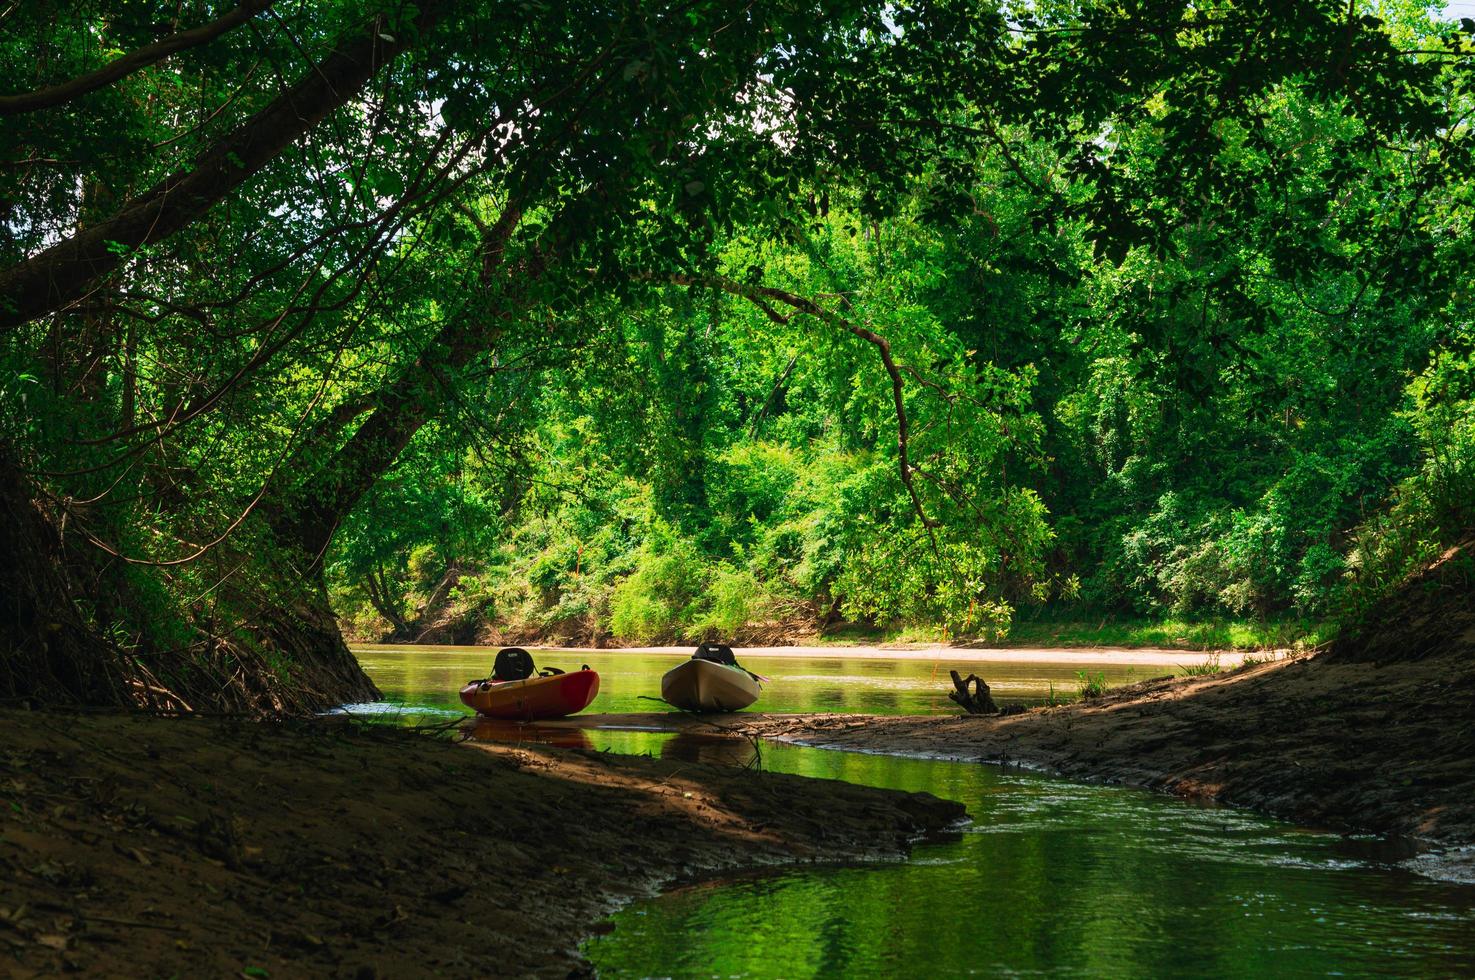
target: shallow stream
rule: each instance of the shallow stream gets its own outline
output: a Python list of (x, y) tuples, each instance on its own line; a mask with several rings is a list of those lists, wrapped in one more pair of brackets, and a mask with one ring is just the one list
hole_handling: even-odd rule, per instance
[[(1461, 976), (1475, 974), (1475, 886), (1443, 883), (1417, 875), (1401, 863), (1409, 853), (1384, 843), (1301, 829), (1257, 816), (1119, 788), (1086, 785), (974, 764), (862, 754), (763, 743), (761, 768), (935, 794), (965, 803), (973, 821), (955, 840), (919, 846), (907, 862), (853, 867), (810, 867), (689, 886), (623, 909), (584, 949), (603, 977), (932, 977), (968, 975), (1213, 976)], [(750, 668), (773, 677), (760, 705), (767, 711), (838, 710), (903, 713), (945, 711), (946, 661), (935, 678), (931, 661), (848, 660), (838, 655), (812, 658), (742, 658)], [(484, 673), (490, 652), (425, 647), (392, 652), (379, 647), (359, 655), (390, 701), (364, 709), (436, 714), (455, 710), (458, 684)], [(547, 735), (580, 746), (694, 761), (751, 763), (755, 748), (746, 741), (682, 733), (592, 729)], [(568, 658), (538, 651), (538, 660), (563, 667), (587, 662), (606, 676), (600, 697), (589, 710), (603, 713), (660, 710), (642, 699), (678, 655), (574, 650)], [(1073, 692), (1078, 664), (1034, 663), (1015, 673), (970, 662), (1003, 696), (1037, 701), (1053, 681)], [(1150, 663), (1133, 672), (1138, 680), (1168, 671)], [(1107, 668), (1113, 683), (1127, 668)]]

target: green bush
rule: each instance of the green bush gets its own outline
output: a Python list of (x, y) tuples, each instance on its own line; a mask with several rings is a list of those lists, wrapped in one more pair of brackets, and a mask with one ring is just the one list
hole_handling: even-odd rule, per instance
[(637, 586), (627, 581), (616, 587), (611, 598), (611, 630), (617, 638), (642, 643), (651, 642), (670, 634), (674, 623), (674, 616), (668, 605), (649, 595), (638, 591)]
[(723, 568), (714, 574), (707, 592), (709, 607), (693, 624), (697, 633), (719, 639), (731, 639), (751, 624), (765, 620), (772, 611), (773, 601), (751, 572)]
[(610, 598), (610, 628), (617, 638), (643, 643), (675, 638), (677, 627), (695, 621), (697, 600), (703, 593), (710, 575), (709, 568), (690, 541), (670, 538), (665, 532), (652, 537), (641, 550), (633, 571), (615, 585)]
[(1475, 526), (1475, 399), (1437, 406), (1424, 415), (1421, 434), (1426, 446), (1425, 462), (1419, 472), (1398, 485), (1387, 510), (1362, 523), (1352, 531), (1352, 543), (1346, 562), (1345, 586), (1339, 597), (1339, 615), (1345, 621), (1357, 621), (1391, 588), (1412, 572), (1425, 567), (1447, 548), (1466, 540)]

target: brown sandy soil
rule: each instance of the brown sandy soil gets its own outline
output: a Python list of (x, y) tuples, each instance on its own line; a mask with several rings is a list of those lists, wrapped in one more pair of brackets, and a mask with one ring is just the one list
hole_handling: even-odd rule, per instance
[(460, 745), (400, 731), (310, 722), (283, 724), (3, 711), (0, 725), (0, 975), (22, 977), (70, 970), (96, 976), (567, 976), (585, 969), (574, 947), (615, 905), (680, 878), (780, 862), (858, 860), (902, 855), (916, 836), (941, 830), (964, 815), (960, 805), (930, 797), (737, 769), (539, 746)]
[(1150, 681), (1116, 690), (1101, 699), (1003, 717), (818, 715), (756, 718), (741, 727), (749, 733), (808, 744), (860, 750), (906, 753), (1035, 766), (1070, 777), (1117, 782), (1253, 808), (1307, 824), (1417, 836), (1457, 845), (1475, 843), (1475, 661), (1459, 672), (1410, 670), (1410, 666), (1297, 660), (1212, 677)]

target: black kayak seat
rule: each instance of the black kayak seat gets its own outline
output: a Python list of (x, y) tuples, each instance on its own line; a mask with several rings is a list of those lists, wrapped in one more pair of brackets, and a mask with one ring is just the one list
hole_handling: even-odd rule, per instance
[(696, 660), (704, 660), (731, 666), (738, 666), (736, 659), (731, 647), (723, 644), (711, 643), (702, 643), (690, 658)]
[(512, 681), (526, 679), (534, 673), (535, 667), (532, 656), (525, 649), (518, 647), (509, 647), (501, 650), (496, 655), (491, 679), (498, 681)]

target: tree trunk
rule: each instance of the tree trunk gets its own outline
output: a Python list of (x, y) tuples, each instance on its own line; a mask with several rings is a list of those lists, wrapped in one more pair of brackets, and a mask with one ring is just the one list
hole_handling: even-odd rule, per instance
[[(275, 501), (270, 509), (276, 516), (273, 522), (282, 544), (299, 550), (315, 566), (319, 565), (339, 523), (396, 460), (422, 426), (441, 408), (445, 398), (442, 389), (447, 375), (460, 370), (491, 349), (507, 322), (521, 313), (520, 286), (542, 273), (544, 259), (536, 256), (521, 261), (504, 276), (500, 276), (505, 247), (520, 220), (521, 210), (509, 203), (495, 225), (487, 229), (482, 242), (483, 266), (480, 276), (487, 307), (462, 320), (447, 321), (400, 376), (374, 395), (375, 407), (358, 428), (326, 462), (295, 480), (289, 499)], [(315, 431), (310, 449), (332, 441), (333, 431)], [(354, 412), (335, 420), (341, 427), (362, 413)], [(305, 464), (312, 467), (312, 454), (305, 455)], [(500, 288), (499, 279), (511, 285)]]
[[(228, 578), (211, 601), (210, 615), (188, 608), (158, 609), (160, 589), (150, 589), (147, 603), (141, 601), (132, 577), (122, 574), (115, 561), (99, 562), (100, 552), (77, 534), (63, 535), (51, 513), (38, 503), (10, 448), (0, 445), (0, 702), (100, 705), (171, 711), (213, 711), (253, 715), (320, 711), (340, 703), (378, 699), (379, 693), (342, 640), (319, 571), (300, 577), (289, 564), (259, 557), (254, 580), (267, 583), (266, 592), (236, 589)], [(149, 631), (171, 616), (188, 624), (197, 638), (183, 645), (164, 646)], [(232, 554), (221, 563), (229, 566), (242, 556)], [(152, 575), (155, 569), (137, 569), (136, 576)]]
[(379, 614), (391, 624), (393, 630), (389, 639), (409, 640), (413, 639), (413, 632), (399, 604), (390, 590), (388, 579), (381, 566), (376, 570), (371, 570), (364, 575), (364, 587), (370, 603)]
[(99, 88), (104, 87), (179, 52), (207, 44), (223, 34), (234, 29), (271, 5), (274, 0), (244, 0), (236, 8), (215, 20), (196, 28), (180, 32), (117, 58), (102, 68), (59, 84), (31, 92), (0, 96), (0, 116), (21, 114), (60, 106)]
[(0, 700), (33, 699), (45, 702), (120, 703), (126, 692), (126, 680), (117, 670), (102, 634), (79, 613), (69, 578), (62, 538), (46, 514), (34, 503), (9, 447), (0, 445)]

